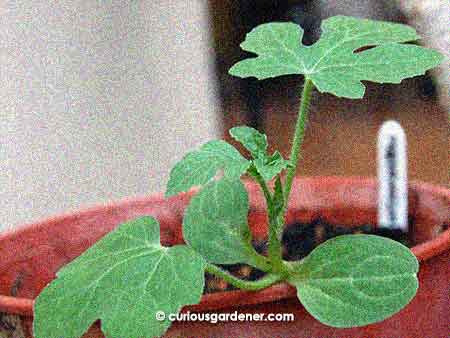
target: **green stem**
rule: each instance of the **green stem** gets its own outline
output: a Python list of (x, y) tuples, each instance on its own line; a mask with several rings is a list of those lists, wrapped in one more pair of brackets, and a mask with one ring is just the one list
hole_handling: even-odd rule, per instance
[(268, 246), (268, 255), (272, 271), (277, 272), (283, 274), (286, 270), (284, 267), (281, 254), (281, 244), (278, 238), (277, 231), (278, 226), (277, 223), (278, 219), (272, 215), (271, 215), (270, 211), (273, 207), (273, 197), (265, 181), (261, 175), (258, 173), (252, 177), (254, 177), (261, 188), (264, 194), (266, 200), (266, 204), (269, 210), (269, 232), (268, 236), (269, 241)]
[(260, 254), (255, 250), (254, 249), (249, 251), (249, 255), (250, 255), (252, 259), (252, 263), (250, 263), (260, 270), (264, 271), (265, 272), (269, 272), (273, 270), (268, 258)]
[(281, 245), (281, 241), (278, 235), (278, 229), (280, 228), (279, 219), (278, 217), (269, 217), (269, 239), (268, 252), (268, 256), (272, 265), (272, 271), (283, 274), (286, 270), (282, 258)]
[[(303, 141), (307, 118), (311, 97), (314, 86), (311, 80), (305, 79), (304, 87), (302, 92), (298, 118), (296, 124), (293, 143), (291, 150), (290, 158), (291, 165), (288, 169), (283, 193), (283, 207), (281, 211), (275, 215), (269, 213), (269, 235), (268, 256), (273, 272), (284, 276), (287, 272), (287, 268), (282, 258), (280, 234), (285, 221), (285, 215), (287, 208), (293, 181), (295, 176), (300, 155), (301, 146)], [(263, 178), (259, 175), (254, 176), (261, 187), (265, 197), (267, 205), (270, 209), (272, 208), (273, 198)]]
[(303, 89), (301, 99), (298, 118), (296, 124), (294, 138), (290, 156), (291, 167), (288, 168), (286, 178), (284, 190), (284, 208), (282, 214), (284, 221), (284, 215), (287, 209), (290, 194), (292, 186), (293, 180), (295, 176), (300, 155), (301, 146), (303, 142), (304, 135), (309, 107), (311, 99), (311, 94), (314, 87), (312, 81), (306, 78)]
[(269, 221), (269, 242), (268, 255), (271, 262), (274, 272), (282, 274), (286, 273), (287, 269), (282, 259), (281, 244), (280, 236), (285, 220), (285, 216), (293, 181), (295, 176), (300, 155), (301, 146), (303, 141), (312, 90), (313, 90), (314, 86), (311, 80), (305, 78), (305, 83), (303, 88), (298, 118), (296, 124), (293, 143), (291, 150), (290, 158), (291, 165), (288, 169), (283, 193), (283, 207), (280, 213), (271, 217)]
[(269, 206), (270, 203), (272, 203), (272, 196), (268, 187), (265, 181), (262, 176), (258, 173), (254, 175), (253, 176), (257, 182), (260, 186), (262, 190), (265, 197), (267, 206)]
[(237, 278), (226, 271), (223, 270), (217, 266), (207, 262), (206, 269), (207, 272), (223, 279), (227, 282), (240, 289), (254, 291), (266, 288), (273, 284), (274, 284), (282, 280), (282, 277), (278, 275), (270, 273), (261, 279), (254, 281), (248, 281)]

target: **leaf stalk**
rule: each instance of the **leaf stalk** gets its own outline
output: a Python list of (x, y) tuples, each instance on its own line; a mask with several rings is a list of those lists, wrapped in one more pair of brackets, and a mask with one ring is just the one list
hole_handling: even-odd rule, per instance
[(283, 214), (286, 212), (293, 181), (297, 170), (297, 168), (301, 153), (301, 147), (303, 143), (309, 109), (312, 93), (314, 87), (313, 83), (310, 79), (306, 78), (302, 92), (300, 105), (299, 110), (299, 114), (297, 120), (294, 134), (294, 138), (291, 150), (290, 157), (291, 166), (288, 168), (286, 178), (284, 192), (284, 207)]
[(282, 280), (284, 278), (278, 274), (270, 273), (264, 277), (256, 281), (248, 281), (238, 278), (234, 276), (228, 272), (213, 264), (207, 262), (206, 269), (207, 272), (221, 278), (230, 284), (240, 289), (252, 291), (260, 290), (268, 287)]

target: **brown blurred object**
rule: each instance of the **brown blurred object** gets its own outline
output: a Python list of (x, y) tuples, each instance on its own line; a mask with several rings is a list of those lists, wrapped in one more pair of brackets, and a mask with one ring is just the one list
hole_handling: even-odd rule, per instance
[[(283, 19), (288, 19), (287, 13), (294, 3), (302, 3), (306, 1), (272, 1), (264, 0), (258, 1), (210, 0), (209, 4), (215, 53), (216, 53), (216, 66), (219, 83), (219, 87), (224, 115), (224, 125), (226, 130), (235, 125), (244, 124), (256, 127), (260, 124), (261, 116), (260, 117), (261, 89), (266, 85), (254, 78), (240, 79), (229, 75), (228, 70), (234, 63), (248, 55), (240, 49), (239, 45), (244, 39), (246, 34), (254, 27), (263, 22)], [(227, 134), (225, 138), (229, 141), (233, 142)]]
[[(422, 85), (422, 78), (405, 80), (399, 85), (386, 85), (379, 87), (375, 84), (365, 83), (367, 87), (366, 94), (362, 100), (341, 99), (314, 91), (309, 120), (305, 137), (299, 174), (308, 176), (323, 175), (360, 176), (376, 176), (376, 141), (378, 130), (384, 120), (393, 119), (399, 122), (405, 130), (408, 144), (408, 178), (445, 185), (449, 185), (449, 130), (446, 113), (437, 103), (435, 98), (424, 98), (417, 95)], [(270, 94), (266, 96), (262, 129), (266, 132), (272, 149), (284, 149), (283, 155), (287, 156), (297, 116), (299, 87), (298, 83), (286, 94), (287, 83), (285, 80), (275, 92), (282, 93), (276, 100)]]
[[(449, 186), (450, 180), (449, 135), (448, 112), (437, 104), (433, 79), (427, 75), (402, 81), (400, 85), (389, 84), (383, 85), (364, 82), (367, 89), (364, 98), (360, 100), (339, 99), (331, 95), (314, 92), (299, 170), (299, 175), (314, 176), (320, 175), (361, 176), (376, 176), (376, 139), (378, 130), (384, 120), (396, 119), (405, 130), (408, 144), (408, 178)], [(247, 124), (267, 134), (271, 150), (280, 149), (287, 158), (297, 114), (303, 78), (298, 76), (285, 76), (260, 82), (253, 78), (239, 79), (228, 75), (227, 71), (235, 62), (251, 55), (240, 50), (239, 45), (251, 29), (262, 22), (295, 20), (305, 28), (305, 43), (313, 43), (322, 17), (338, 14), (352, 15), (352, 10), (365, 11), (361, 8), (348, 8), (337, 3), (322, 8), (314, 1), (223, 1), (211, 0), (210, 4), (217, 55), (217, 66), (220, 82), (224, 113), (224, 138), (233, 143), (228, 134), (228, 129), (236, 125)], [(397, 10), (391, 9), (382, 14), (377, 6), (368, 7), (366, 17), (406, 23), (406, 18)], [(364, 1), (369, 5), (374, 5), (369, 1)]]

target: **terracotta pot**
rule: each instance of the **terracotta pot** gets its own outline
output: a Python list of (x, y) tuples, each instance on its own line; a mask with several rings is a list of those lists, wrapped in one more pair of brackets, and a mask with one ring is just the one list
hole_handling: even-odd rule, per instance
[[(420, 261), (419, 281), (420, 285), (418, 293), (408, 306), (392, 317), (380, 323), (352, 329), (336, 329), (322, 325), (308, 314), (296, 298), (294, 289), (286, 284), (280, 284), (258, 292), (234, 291), (205, 295), (199, 305), (185, 307), (183, 311), (209, 311), (249, 313), (294, 313), (295, 322), (221, 322), (216, 324), (195, 322), (174, 323), (166, 336), (200, 337), (309, 337), (408, 337), (447, 337), (450, 317), (450, 230), (448, 226), (450, 218), (450, 190), (422, 183), (411, 183), (409, 189), (409, 200), (414, 246), (413, 251)], [(181, 221), (184, 209), (193, 193), (189, 192), (166, 200), (160, 195), (123, 201), (53, 218), (17, 229), (0, 235), (0, 312), (20, 314), (27, 337), (31, 337), (32, 310), (33, 300), (39, 293), (55, 276), (56, 271), (79, 255), (95, 242), (122, 222), (143, 215), (153, 215), (160, 221), (162, 244), (167, 245), (182, 243)], [(287, 222), (299, 221), (307, 222), (319, 217), (332, 224), (338, 224), (350, 227), (365, 224), (376, 224), (376, 182), (372, 179), (328, 177), (303, 178), (295, 181)], [(263, 197), (255, 185), (247, 184), (250, 195), (250, 205), (249, 222), (254, 236), (260, 238), (266, 235), (267, 228)], [(89, 330), (85, 337), (102, 337), (98, 323)]]

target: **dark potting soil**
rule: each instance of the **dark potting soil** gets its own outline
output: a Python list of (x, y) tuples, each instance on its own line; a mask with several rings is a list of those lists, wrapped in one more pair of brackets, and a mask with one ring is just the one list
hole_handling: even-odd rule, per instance
[[(282, 236), (282, 243), (283, 259), (289, 261), (294, 261), (299, 260), (305, 257), (316, 247), (327, 240), (341, 235), (350, 234), (373, 234), (390, 238), (410, 247), (411, 245), (407, 235), (400, 230), (393, 230), (382, 228), (377, 228), (372, 225), (363, 225), (351, 228), (342, 226), (331, 225), (319, 219), (311, 223), (306, 224), (298, 223), (293, 223), (286, 226)], [(264, 276), (264, 272), (244, 264), (234, 264), (232, 265), (219, 265), (224, 269), (228, 271), (235, 276), (242, 279), (252, 281), (259, 279)], [(205, 286), (204, 293), (210, 293), (237, 289), (216, 276), (206, 273), (205, 276)], [(266, 255), (267, 251), (267, 240), (261, 241), (254, 241), (253, 245), (260, 254)]]
[(25, 336), (22, 326), (21, 318), (17, 315), (10, 314), (0, 313), (0, 338), (24, 338)]

